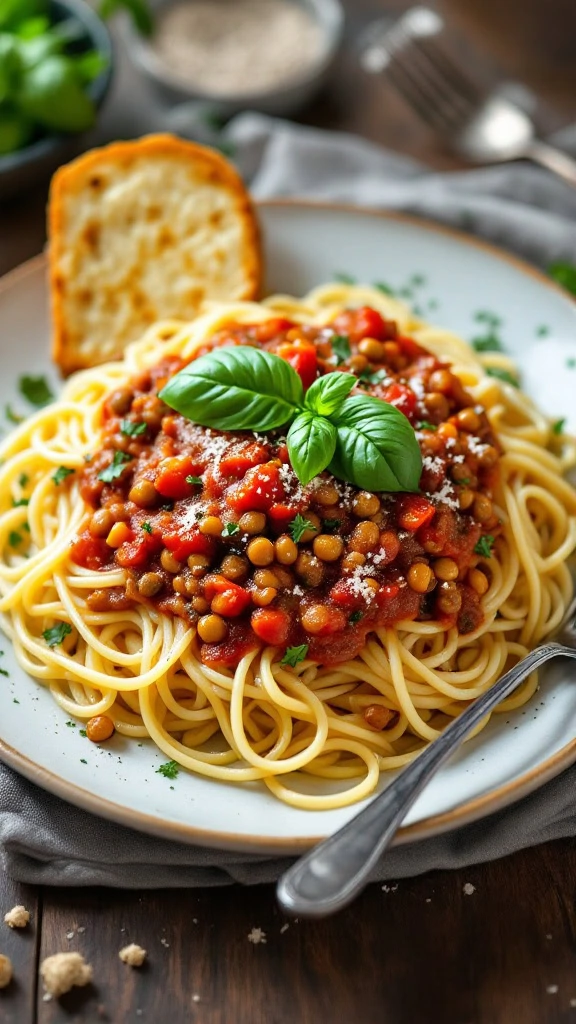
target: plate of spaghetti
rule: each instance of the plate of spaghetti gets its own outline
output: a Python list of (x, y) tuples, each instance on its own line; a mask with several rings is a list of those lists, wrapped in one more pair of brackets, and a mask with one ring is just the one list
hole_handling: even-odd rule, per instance
[[(10, 429), (0, 451), (0, 608), (6, 641), (0, 690), (0, 755), (23, 774), (73, 803), (131, 826), (183, 841), (257, 851), (295, 852), (337, 828), (510, 666), (557, 627), (574, 592), (569, 562), (576, 546), (576, 494), (568, 478), (576, 453), (567, 422), (576, 376), (575, 309), (569, 297), (528, 267), (483, 244), (414, 219), (303, 203), (261, 204), (268, 280), (262, 302), (214, 302), (193, 322), (161, 321), (128, 347), (123, 360), (80, 371), (59, 386), (44, 354), (48, 332), (43, 258), (7, 278), (0, 292), (4, 345), (3, 398), (16, 419), (15, 383), (34, 367), (56, 396)], [(576, 689), (570, 667), (561, 663), (523, 683), (420, 796), (397, 839), (402, 843), (485, 815), (537, 787), (576, 759), (571, 723), (576, 712)]]

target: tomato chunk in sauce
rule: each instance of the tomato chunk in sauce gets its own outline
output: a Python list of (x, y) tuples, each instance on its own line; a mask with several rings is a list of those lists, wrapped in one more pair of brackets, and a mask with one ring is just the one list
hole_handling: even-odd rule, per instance
[[(367, 393), (396, 406), (414, 426), (424, 460), (419, 494), (364, 492), (324, 472), (303, 488), (289, 464), (285, 438), (280, 430), (261, 437), (247, 432), (225, 433), (195, 425), (166, 406), (157, 395), (168, 379), (185, 364), (172, 356), (111, 394), (104, 405), (102, 446), (83, 470), (82, 495), (91, 512), (72, 547), (72, 559), (93, 571), (120, 565), (126, 572), (125, 591), (100, 589), (88, 596), (88, 604), (100, 611), (148, 602), (165, 614), (179, 616), (197, 627), (204, 663), (231, 666), (250, 650), (263, 645), (282, 647), (307, 645), (309, 658), (330, 665), (356, 656), (371, 629), (409, 620), (438, 620), (467, 634), (482, 623), (481, 599), (490, 582), (476, 549), (482, 535), (495, 537), (500, 527), (493, 503), (500, 451), (483, 408), (475, 403), (448, 366), (411, 339), (399, 335), (395, 323), (366, 307), (344, 311), (328, 327), (297, 325), (279, 317), (257, 325), (231, 325), (208, 340), (202, 352), (224, 345), (262, 346), (290, 362), (307, 389), (318, 376), (338, 369), (356, 374), (355, 393)], [(102, 481), (101, 473), (114, 464), (112, 479)], [(341, 362), (343, 334), (350, 354)]]

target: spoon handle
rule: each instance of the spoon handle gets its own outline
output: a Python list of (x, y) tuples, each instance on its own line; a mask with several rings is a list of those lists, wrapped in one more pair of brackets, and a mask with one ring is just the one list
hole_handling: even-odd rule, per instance
[(528, 146), (525, 154), (528, 158), (552, 171), (571, 185), (576, 187), (576, 160), (552, 146), (535, 138)]
[(469, 733), (529, 674), (555, 655), (569, 653), (560, 643), (550, 642), (537, 648), (500, 678), (489, 690), (475, 701), (406, 767), (386, 789), (336, 833), (312, 849), (287, 870), (278, 882), (277, 897), (283, 908), (294, 915), (321, 917), (334, 912), (348, 904), (367, 882), (371, 871), (390, 842), (407, 812), (429, 780)]

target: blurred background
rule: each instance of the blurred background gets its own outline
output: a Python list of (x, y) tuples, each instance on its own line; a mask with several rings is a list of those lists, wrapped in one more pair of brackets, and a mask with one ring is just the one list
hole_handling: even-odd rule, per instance
[[(40, 250), (43, 243), (43, 210), (51, 171), (77, 151), (111, 140), (181, 126), (189, 136), (216, 142), (234, 159), (222, 131), (230, 117), (245, 110), (257, 110), (307, 125), (355, 133), (441, 170), (468, 166), (403, 99), (384, 70), (369, 74), (363, 57), (369, 42), (414, 6), (405, 0), (151, 0), (100, 0), (87, 5), (81, 0), (0, 0), (0, 272)], [(447, 54), (483, 89), (504, 88), (532, 118), (542, 138), (576, 122), (576, 0), (439, 0), (427, 6), (443, 18), (441, 45)]]

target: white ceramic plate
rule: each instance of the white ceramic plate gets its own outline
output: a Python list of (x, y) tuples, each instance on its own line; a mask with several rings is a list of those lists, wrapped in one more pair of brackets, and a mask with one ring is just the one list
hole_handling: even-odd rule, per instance
[[(365, 282), (384, 281), (397, 289), (409, 287), (424, 316), (469, 338), (483, 331), (474, 314), (486, 309), (502, 317), (502, 339), (523, 370), (525, 386), (554, 417), (567, 416), (576, 431), (573, 396), (576, 388), (576, 306), (560, 290), (530, 268), (479, 242), (420, 221), (349, 209), (292, 203), (263, 204), (260, 211), (266, 243), (267, 290), (301, 293), (343, 271)], [(73, 803), (127, 825), (164, 836), (217, 847), (277, 853), (298, 851), (343, 825), (355, 812), (355, 807), (323, 812), (300, 811), (281, 804), (256, 784), (236, 787), (181, 773), (174, 784), (154, 771), (165, 758), (148, 742), (141, 747), (118, 736), (102, 750), (83, 739), (41, 686), (22, 674), (6, 641), (2, 663), (10, 676), (0, 676), (0, 756), (32, 781)], [(573, 738), (576, 715), (576, 670), (560, 661), (543, 674), (541, 690), (524, 710), (493, 722), (440, 772), (413, 807), (397, 841), (413, 841), (485, 815), (531, 791), (576, 760), (576, 742)], [(48, 355), (49, 327), (43, 257), (5, 277), (0, 286), (0, 341), (2, 360), (0, 383), (0, 418), (6, 401), (18, 407), (16, 381), (21, 372), (47, 372), (58, 386)]]

